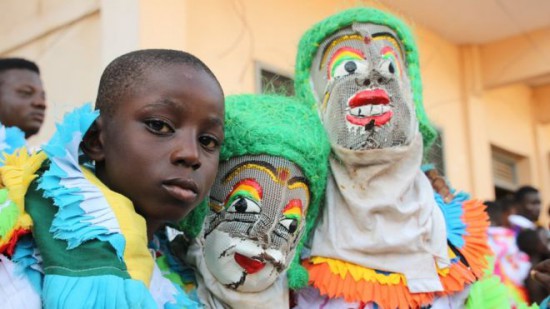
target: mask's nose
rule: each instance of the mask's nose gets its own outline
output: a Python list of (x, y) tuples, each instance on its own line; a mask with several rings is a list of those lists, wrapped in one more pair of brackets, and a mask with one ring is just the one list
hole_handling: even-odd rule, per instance
[[(383, 64), (377, 68), (372, 69), (368, 74), (360, 74), (356, 77), (355, 81), (358, 86), (365, 87), (371, 87), (375, 88), (387, 84), (393, 77), (392, 73), (388, 74), (391, 70), (389, 68), (384, 68), (384, 64)], [(383, 71), (388, 70), (388, 73)]]

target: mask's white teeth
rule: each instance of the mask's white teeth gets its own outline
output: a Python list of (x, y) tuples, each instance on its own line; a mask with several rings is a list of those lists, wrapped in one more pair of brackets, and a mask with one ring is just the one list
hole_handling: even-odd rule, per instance
[(346, 109), (346, 110), (350, 115), (360, 117), (378, 116), (383, 114), (391, 110), (391, 107), (387, 105), (383, 105), (375, 104), (377, 105), (370, 104), (368, 105), (364, 105), (359, 107), (351, 108)]

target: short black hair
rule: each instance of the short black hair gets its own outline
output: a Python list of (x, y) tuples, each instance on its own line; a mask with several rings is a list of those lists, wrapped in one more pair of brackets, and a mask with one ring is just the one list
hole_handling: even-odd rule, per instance
[(509, 212), (516, 208), (517, 208), (517, 204), (513, 196), (509, 195), (506, 196), (496, 201), (499, 205), (503, 212)]
[(497, 202), (491, 201), (486, 201), (482, 204), (486, 205), (486, 210), (489, 216), (492, 225), (495, 226), (502, 226), (502, 219), (503, 211), (499, 204)]
[(535, 188), (531, 186), (521, 186), (514, 194), (514, 199), (517, 203), (521, 203), (524, 199), (527, 194), (534, 193), (539, 193), (539, 191)]
[(32, 62), (32, 61), (21, 58), (0, 58), (0, 73), (7, 70), (16, 69), (24, 69), (32, 71), (38, 74), (40, 74), (40, 72), (39, 68), (36, 63)]
[(223, 91), (218, 80), (210, 69), (199, 59), (193, 55), (182, 51), (166, 49), (145, 49), (128, 53), (121, 56), (112, 61), (105, 69), (101, 77), (96, 101), (95, 108), (100, 110), (102, 115), (113, 116), (118, 101), (138, 86), (144, 81), (144, 76), (147, 71), (168, 65), (179, 64), (184, 64), (192, 66), (194, 68), (205, 72), (212, 77), (219, 87), (223, 97)]
[(542, 241), (537, 230), (528, 229), (522, 231), (517, 235), (516, 242), (518, 249), (531, 256), (538, 253), (538, 248), (542, 242)]

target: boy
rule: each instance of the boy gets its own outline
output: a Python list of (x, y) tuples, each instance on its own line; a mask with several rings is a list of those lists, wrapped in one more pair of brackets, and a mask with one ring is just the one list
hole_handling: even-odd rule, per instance
[[(31, 179), (43, 160), (41, 168), (36, 172), (38, 180), (31, 183), (24, 200), (25, 209), (33, 219), (33, 237), (22, 237), (13, 252), (5, 252), (2, 262), (11, 263), (29, 273), (28, 278), (38, 278), (24, 291), (28, 294), (2, 295), (9, 303), (24, 300), (14, 306), (34, 307), (24, 304), (35, 294), (41, 294), (43, 306), (49, 308), (124, 308), (191, 307), (195, 305), (181, 290), (163, 277), (148, 249), (147, 244), (161, 225), (167, 222), (180, 220), (203, 200), (215, 178), (220, 148), (224, 138), (224, 106), (223, 91), (213, 73), (197, 58), (184, 52), (169, 50), (143, 50), (126, 54), (114, 60), (104, 71), (100, 83), (96, 105), (101, 115), (85, 106), (66, 116), (44, 151), (29, 158), (8, 158), (8, 162), (18, 166), (17, 170), (26, 170), (20, 178)], [(40, 251), (43, 263), (38, 265), (35, 251)], [(1, 177), (6, 179), (10, 166), (6, 164)], [(36, 269), (45, 275), (36, 277)]]

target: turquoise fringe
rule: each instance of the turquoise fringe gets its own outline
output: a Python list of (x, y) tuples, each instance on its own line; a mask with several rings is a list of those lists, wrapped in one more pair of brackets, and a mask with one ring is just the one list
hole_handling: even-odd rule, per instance
[[(204, 307), (199, 303), (195, 301), (188, 295), (178, 286), (174, 284), (175, 287), (178, 292), (178, 294), (174, 296), (176, 300), (176, 304), (169, 303), (165, 304), (164, 307), (166, 309), (199, 309)], [(195, 295), (196, 299), (199, 297)]]
[(44, 190), (44, 197), (53, 199), (54, 203), (59, 209), (54, 218), (50, 230), (56, 239), (66, 240), (68, 244), (67, 249), (74, 249), (84, 242), (93, 239), (109, 242), (115, 250), (118, 256), (122, 261), (125, 245), (125, 239), (121, 233), (116, 217), (101, 191), (84, 177), (79, 160), (81, 152), (79, 146), (85, 134), (99, 115), (99, 111), (93, 111), (89, 103), (65, 115), (63, 122), (57, 125), (57, 131), (48, 143), (43, 148), (51, 162), (49, 170), (45, 172), (40, 179), (38, 188)]
[(131, 308), (156, 309), (157, 305), (151, 295), (144, 283), (139, 280), (127, 279), (112, 275), (91, 276), (83, 277), (73, 277), (57, 275), (46, 275), (44, 283), (43, 297), (43, 307), (52, 309), (59, 308), (91, 308), (120, 309)]
[(18, 240), (14, 253), (12, 257), (12, 261), (16, 264), (16, 274), (25, 276), (30, 282), (35, 291), (39, 294), (41, 294), (43, 277), (43, 274), (35, 268), (42, 268), (37, 265), (41, 262), (37, 258), (35, 250), (36, 246), (33, 239), (28, 235)]
[(16, 150), (26, 145), (25, 134), (23, 131), (16, 127), (5, 127), (0, 122), (0, 166), (4, 165), (3, 159), (4, 157), (4, 153), (11, 154)]
[(434, 193), (435, 199), (444, 216), (446, 224), (447, 237), (451, 244), (457, 248), (462, 249), (465, 244), (465, 241), (463, 237), (467, 233), (466, 228), (466, 223), (462, 221), (463, 210), (462, 206), (465, 201), (469, 200), (469, 195), (463, 192), (459, 192), (461, 193), (456, 194), (453, 200), (448, 203), (445, 203), (442, 197), (438, 193)]

